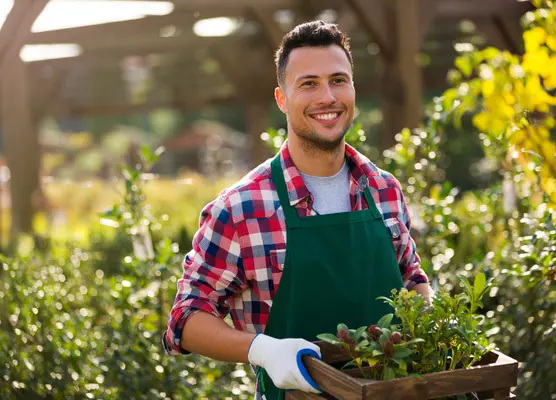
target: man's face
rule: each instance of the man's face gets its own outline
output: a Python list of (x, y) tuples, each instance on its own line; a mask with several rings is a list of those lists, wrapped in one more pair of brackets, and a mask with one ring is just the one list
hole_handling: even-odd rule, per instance
[(285, 70), (285, 80), (284, 87), (276, 89), (275, 95), (278, 106), (287, 115), (289, 130), (316, 148), (324, 150), (332, 150), (340, 144), (354, 118), (355, 95), (350, 62), (343, 49), (336, 45), (325, 47), (307, 47), (294, 49), (290, 54), (288, 63)]

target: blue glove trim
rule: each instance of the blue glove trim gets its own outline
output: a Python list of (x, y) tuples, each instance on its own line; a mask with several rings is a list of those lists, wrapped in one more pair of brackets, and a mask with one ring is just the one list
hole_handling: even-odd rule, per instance
[(297, 366), (303, 377), (313, 388), (322, 392), (322, 391), (311, 377), (302, 361), (302, 356), (306, 355), (321, 359), (321, 358), (315, 350), (311, 349), (303, 349), (297, 352)]

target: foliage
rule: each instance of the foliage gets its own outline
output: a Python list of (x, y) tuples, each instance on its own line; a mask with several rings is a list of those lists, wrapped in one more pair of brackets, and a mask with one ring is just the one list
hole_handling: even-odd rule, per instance
[(443, 102), (444, 108), (451, 108), (456, 101), (457, 107), (454, 117), (457, 124), (464, 113), (473, 112), (473, 124), (484, 133), (484, 141), (488, 142), (489, 155), (497, 159), (502, 167), (507, 170), (518, 167), (523, 170), (536, 185), (549, 199), (552, 204), (556, 204), (556, 144), (551, 137), (550, 131), (556, 124), (553, 113), (556, 102), (556, 9), (552, 1), (533, 0), (537, 10), (526, 15), (524, 19), (525, 31), (523, 35), (525, 51), (522, 57), (490, 47), (464, 54), (455, 60), (457, 70), (451, 74), (454, 87), (445, 92)]
[[(556, 12), (553, 1), (533, 1), (537, 9), (523, 17), (525, 53), (521, 56), (491, 48), (468, 52), (456, 60), (457, 71), (450, 72), (452, 87), (428, 106), (424, 127), (412, 130), (404, 129), (396, 135), (397, 144), (377, 157), (367, 139), (368, 134), (355, 124), (345, 139), (382, 168), (390, 172), (401, 182), (411, 213), (412, 232), (424, 268), (437, 291), (442, 289), (455, 296), (466, 289), (458, 278), (460, 274), (468, 278), (482, 272), (496, 283), (484, 296), (482, 312), (486, 317), (482, 326), (488, 340), (503, 352), (523, 363), (516, 392), (517, 396), (535, 400), (549, 398), (556, 390), (554, 335), (555, 306), (554, 247), (555, 172), (556, 152), (554, 141)], [(469, 141), (472, 133), (479, 138), (483, 157), (475, 165), (463, 164), (458, 168), (471, 168), (484, 187), (463, 191), (446, 179), (448, 141), (454, 138), (447, 135), (453, 124), (463, 132), (459, 135)]]
[(145, 169), (155, 161), (156, 155), (144, 149), (141, 170), (128, 168), (125, 173), (125, 192), (121, 203), (104, 215), (118, 225), (118, 231), (131, 237), (130, 246), (133, 251), (120, 260), (120, 270), (105, 271), (101, 253), (88, 251), (68, 243), (53, 243), (42, 251), (33, 246), (33, 240), (20, 240), (18, 253), (10, 257), (2, 256), (0, 275), (0, 299), (9, 306), (0, 308), (0, 376), (4, 383), (0, 388), (0, 397), (33, 399), (108, 398), (151, 399), (155, 398), (196, 399), (231, 398), (243, 399), (252, 398), (254, 385), (250, 370), (245, 365), (220, 363), (194, 355), (186, 357), (169, 357), (164, 354), (160, 341), (166, 325), (171, 293), (175, 293), (176, 273), (167, 267), (181, 265), (178, 245), (168, 239), (154, 240), (156, 229), (161, 222), (149, 213), (149, 208), (145, 201)]
[(553, 367), (556, 363), (556, 334), (555, 329), (556, 311), (556, 230), (554, 211), (541, 206), (535, 213), (525, 214), (519, 222), (523, 231), (522, 236), (515, 236), (508, 244), (493, 252), (486, 262), (487, 266), (500, 272), (497, 278), (501, 286), (493, 295), (496, 300), (496, 313), (490, 313), (493, 327), (491, 334), (509, 354), (523, 362), (517, 394), (519, 398), (536, 399), (545, 399), (550, 394), (556, 393), (556, 373)]
[[(494, 347), (488, 343), (481, 326), (484, 316), (477, 314), (478, 308), (482, 306), (482, 298), (490, 288), (491, 280), (487, 281), (484, 274), (477, 274), (473, 287), (465, 277), (460, 277), (465, 286), (465, 292), (452, 296), (445, 290), (435, 293), (430, 304), (420, 295), (407, 289), (393, 290), (391, 298), (380, 297), (393, 308), (394, 312), (383, 316), (376, 325), (364, 326), (356, 330), (339, 323), (337, 335), (327, 334), (318, 335), (318, 339), (349, 349), (352, 359), (343, 368), (354, 365), (358, 367), (365, 378), (385, 380), (408, 376), (408, 372), (422, 374), (472, 367), (487, 352)], [(365, 364), (371, 367), (369, 373), (362, 368)], [(391, 324), (394, 317), (400, 321), (396, 324)]]
[(348, 350), (352, 359), (343, 365), (342, 369), (355, 366), (360, 370), (362, 378), (388, 380), (399, 377), (408, 376), (407, 365), (415, 346), (421, 339), (407, 340), (403, 338), (396, 325), (391, 325), (393, 314), (385, 315), (376, 325), (363, 326), (358, 329), (351, 329), (343, 323), (338, 324), (336, 335), (325, 333), (318, 335), (317, 338)]

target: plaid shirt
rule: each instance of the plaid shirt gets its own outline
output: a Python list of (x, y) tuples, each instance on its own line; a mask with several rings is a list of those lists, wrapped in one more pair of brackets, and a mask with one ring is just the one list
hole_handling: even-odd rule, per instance
[[(178, 281), (178, 289), (168, 325), (162, 341), (167, 354), (188, 354), (179, 345), (184, 325), (189, 317), (199, 309), (223, 319), (229, 312), (236, 329), (255, 333), (264, 331), (275, 294), (279, 284), (285, 259), (286, 241), (285, 219), (271, 175), (269, 159), (233, 186), (221, 192), (219, 196), (202, 210), (200, 217), (200, 228), (194, 236), (192, 249), (185, 257), (182, 276)], [(351, 171), (350, 182), (350, 197), (353, 212), (368, 208), (363, 193), (367, 185), (390, 233), (405, 286), (410, 289), (417, 284), (428, 282), (428, 278), (422, 270), (414, 241), (410, 235), (410, 215), (399, 182), (389, 173), (379, 169), (367, 159), (350, 146), (346, 144), (346, 158)], [(312, 207), (313, 197), (304, 183), (290, 156), (286, 142), (280, 151), (282, 166), (291, 204), (295, 206), (300, 216), (317, 215)]]

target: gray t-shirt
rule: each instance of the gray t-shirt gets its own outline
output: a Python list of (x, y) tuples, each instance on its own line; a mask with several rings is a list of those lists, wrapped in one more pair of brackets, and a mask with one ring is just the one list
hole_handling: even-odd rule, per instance
[(301, 173), (300, 174), (305, 184), (314, 197), (314, 202), (313, 207), (317, 214), (327, 214), (351, 211), (351, 207), (349, 187), (350, 183), (350, 172), (345, 160), (344, 164), (338, 173), (332, 176), (328, 177), (313, 176)]

